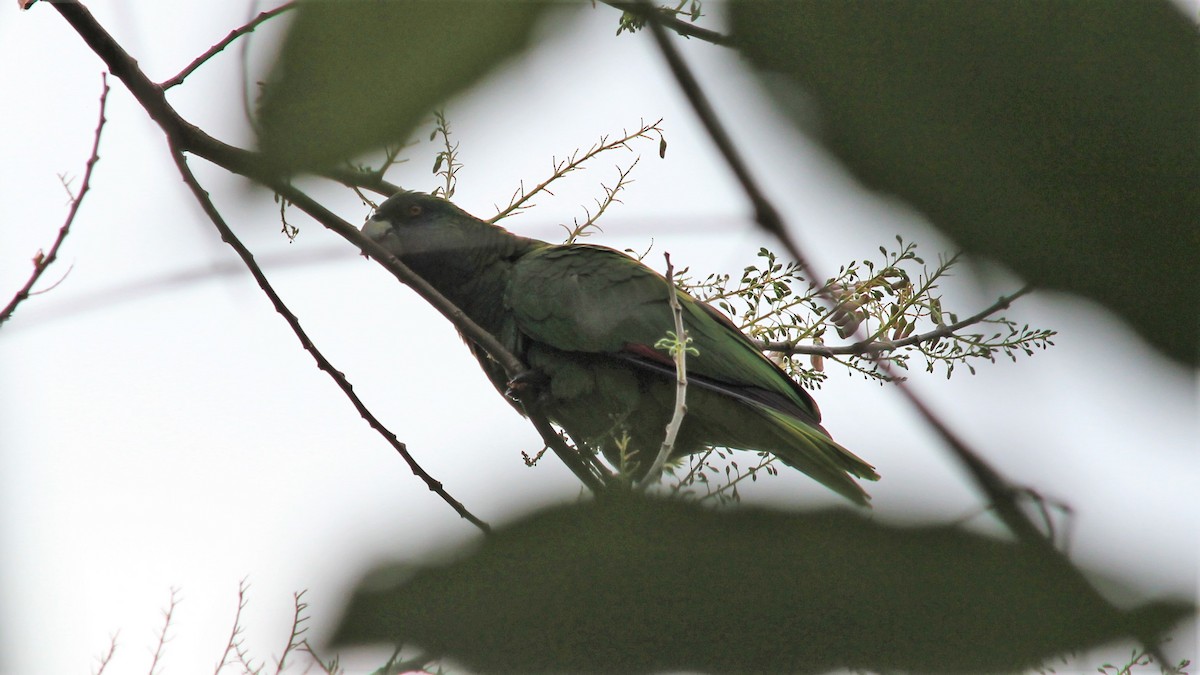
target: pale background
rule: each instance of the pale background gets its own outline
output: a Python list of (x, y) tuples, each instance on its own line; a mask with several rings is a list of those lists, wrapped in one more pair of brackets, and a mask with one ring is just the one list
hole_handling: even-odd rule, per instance
[[(239, 579), (253, 585), (244, 619), (247, 646), (258, 659), (276, 658), (286, 642), (294, 591), (307, 589), (314, 634), (330, 626), (358, 572), (382, 557), (419, 558), (477, 535), (418, 480), (320, 372), (203, 216), (169, 160), (162, 135), (114, 77), (108, 119), (92, 187), (58, 262), (44, 277), (43, 287), (72, 269), (60, 287), (28, 301), (0, 333), (0, 673), (89, 673), (117, 630), (121, 633), (109, 673), (145, 673), (172, 587), (181, 597), (162, 666), (171, 673), (212, 672), (232, 624)], [(912, 385), (994, 464), (1014, 480), (1072, 505), (1073, 558), (1150, 596), (1195, 595), (1197, 564), (1197, 389), (1195, 375), (1166, 362), (1098, 306), (1040, 292), (1008, 312), (1016, 320), (1061, 331), (1049, 353), (979, 366), (979, 375), (925, 375), (915, 362)], [(566, 15), (540, 33), (535, 51), (446, 108), (464, 161), (456, 202), (484, 218), (517, 187), (544, 179), (552, 159), (662, 116), (669, 146), (665, 160), (646, 142), (632, 183), (593, 241), (620, 248), (655, 249), (647, 260), (660, 270), (662, 250), (696, 270), (738, 272), (768, 240), (753, 229), (747, 203), (660, 64), (647, 36), (614, 36), (618, 13), (604, 6)], [(579, 492), (570, 474), (551, 457), (529, 470), (519, 456), (541, 448), (537, 434), (493, 391), (449, 324), (381, 269), (293, 209), (301, 234), (293, 245), (281, 235), (272, 197), (193, 159), (202, 181), (317, 343), (423, 465), (475, 513), (494, 523)], [(95, 126), (102, 65), (48, 4), (20, 14), (8, 2), (0, 11), (0, 88), (7, 102), (0, 137), (0, 299), (6, 300), (28, 276), (32, 255), (51, 244), (67, 208), (59, 172), (80, 180)], [(684, 50), (773, 200), (825, 274), (904, 233), (931, 259), (951, 247), (900, 205), (865, 193), (823, 154), (776, 116), (732, 52), (693, 41)], [(817, 396), (834, 437), (876, 464), (884, 480), (871, 486), (877, 517), (944, 521), (972, 515), (979, 503), (963, 475), (894, 392), (837, 370)], [(245, 3), (92, 1), (90, 9), (155, 79), (165, 79), (250, 16)], [(239, 51), (235, 46), (169, 95), (184, 116), (230, 143), (251, 143), (241, 111)], [(508, 227), (527, 235), (554, 240), (634, 155), (617, 153), (602, 157)], [(942, 285), (953, 310), (971, 314), (1021, 282), (989, 266), (986, 284), (963, 272)], [(833, 505), (837, 498), (795, 471), (749, 490), (750, 499), (795, 505)], [(423, 141), (392, 179), (408, 188), (430, 190), (435, 145)], [(356, 223), (369, 213), (351, 194), (329, 187), (312, 190)], [(1194, 624), (1180, 630), (1167, 652), (1176, 659), (1197, 657)], [(277, 30), (264, 30), (251, 46), (251, 67), (261, 73)], [(380, 663), (362, 656), (345, 664), (360, 673)], [(1088, 655), (1083, 666), (1122, 656)]]

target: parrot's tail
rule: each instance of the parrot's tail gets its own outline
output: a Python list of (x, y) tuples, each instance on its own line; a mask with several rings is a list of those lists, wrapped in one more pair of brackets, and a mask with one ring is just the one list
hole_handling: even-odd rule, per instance
[(767, 418), (777, 433), (780, 447), (767, 448), (787, 464), (803, 472), (829, 488), (862, 506), (869, 506), (869, 494), (850, 476), (873, 481), (879, 480), (879, 476), (874, 467), (837, 443), (819, 430), (786, 414), (765, 406), (755, 406), (758, 411)]

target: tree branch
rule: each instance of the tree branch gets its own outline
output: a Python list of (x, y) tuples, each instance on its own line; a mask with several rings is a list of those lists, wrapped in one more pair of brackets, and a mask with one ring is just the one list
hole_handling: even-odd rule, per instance
[(941, 326), (928, 332), (914, 335), (898, 340), (861, 340), (847, 345), (831, 346), (798, 344), (794, 341), (754, 341), (759, 350), (787, 354), (813, 355), (831, 357), (837, 355), (874, 355), (950, 336), (965, 328), (978, 323), (997, 312), (1009, 308), (1012, 302), (1032, 291), (1032, 286), (1027, 285), (1014, 293), (1000, 298), (993, 304), (972, 316), (954, 323)]
[(368, 424), (387, 440), (407, 463), (412, 473), (422, 479), (430, 490), (439, 496), (461, 516), (486, 533), (491, 533), (488, 524), (476, 517), (446, 491), (443, 486), (419, 465), (402, 442), (374, 416), (353, 390), (352, 386), (341, 372), (334, 367), (315, 345), (300, 324), (298, 319), (280, 298), (254, 259), (252, 254), (231, 230), (191, 171), (183, 152), (172, 139), (170, 146), (171, 154), (183, 179), (225, 242), (233, 248), (277, 311), (285, 320), (300, 341), (302, 347), (312, 355), (319, 369), (327, 373), (334, 381)]
[(214, 56), (222, 51), (237, 38), (253, 31), (262, 23), (295, 7), (296, 3), (292, 1), (271, 10), (263, 12), (246, 24), (234, 30), (222, 40), (214, 45), (207, 51), (193, 61), (175, 76), (165, 81), (160, 85), (163, 90), (169, 89), (180, 84), (194, 71)]
[[(689, 38), (696, 38), (720, 46), (733, 47), (733, 40), (728, 36), (713, 30), (703, 28), (693, 23), (679, 19), (677, 15), (666, 8), (653, 8), (663, 26), (682, 36)], [(645, 11), (640, 2), (632, 2), (616, 0), (603, 0), (604, 3), (623, 11), (642, 15)]]
[(51, 264), (56, 260), (59, 249), (67, 236), (84, 198), (90, 187), (90, 180), (94, 167), (99, 160), (98, 149), (102, 133), (106, 120), (105, 113), (107, 98), (110, 88), (107, 81), (107, 74), (102, 72), (102, 90), (99, 101), (99, 119), (94, 135), (93, 144), (89, 158), (85, 165), (85, 169), (78, 194), (74, 195), (66, 218), (48, 253), (43, 254), (40, 250), (33, 260), (34, 270), (29, 278), (0, 313), (0, 327), (10, 318), (18, 306), (32, 294), (32, 288)]
[(660, 22), (659, 15), (646, 0), (629, 3), (632, 11), (638, 12), (644, 17), (657, 44), (680, 88), (690, 103), (711, 138), (735, 176), (754, 207), (756, 222), (780, 241), (797, 262), (807, 269), (812, 268), (784, 225), (781, 217), (755, 181), (746, 163), (738, 153), (731, 138), (717, 117), (708, 99), (693, 74), (671, 42)]

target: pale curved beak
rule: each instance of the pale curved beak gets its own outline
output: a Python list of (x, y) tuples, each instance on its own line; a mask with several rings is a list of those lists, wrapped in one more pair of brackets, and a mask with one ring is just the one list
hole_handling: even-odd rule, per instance
[(381, 242), (391, 231), (391, 224), (384, 220), (371, 217), (365, 223), (361, 230), (365, 236), (377, 242)]

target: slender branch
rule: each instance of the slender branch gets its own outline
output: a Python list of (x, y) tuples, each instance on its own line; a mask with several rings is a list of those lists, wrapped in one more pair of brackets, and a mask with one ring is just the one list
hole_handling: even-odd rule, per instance
[(255, 30), (260, 24), (295, 7), (297, 3), (293, 1), (271, 10), (263, 12), (246, 24), (232, 31), (222, 40), (214, 45), (207, 51), (193, 61), (175, 76), (165, 81), (160, 85), (163, 90), (169, 89), (180, 84), (198, 68), (214, 56), (222, 51), (236, 39)]
[(627, 168), (622, 169), (619, 165), (615, 167), (618, 172), (618, 179), (614, 187), (610, 188), (601, 183), (601, 187), (605, 193), (603, 200), (595, 200), (598, 210), (593, 214), (584, 206), (585, 213), (589, 216), (583, 224), (579, 224), (576, 218), (573, 227), (562, 226), (567, 232), (566, 244), (573, 244), (579, 239), (590, 235), (589, 230), (593, 228), (603, 231), (596, 223), (613, 203), (623, 203), (616, 195), (634, 180), (627, 178), (640, 161), (639, 155)]
[(658, 482), (664, 465), (672, 451), (687, 410), (686, 399), (687, 382), (686, 369), (686, 360), (689, 339), (687, 338), (683, 322), (682, 309), (678, 299), (678, 291), (674, 279), (674, 269), (668, 253), (664, 253), (666, 264), (666, 275), (669, 305), (674, 319), (675, 339), (673, 356), (676, 374), (675, 406), (670, 420), (666, 427), (665, 436), (655, 460), (638, 486), (641, 491)]
[[(34, 270), (29, 278), (0, 313), (0, 327), (10, 318), (19, 304), (26, 300), (32, 294), (32, 288), (49, 266), (57, 259), (58, 251), (68, 234), (85, 196), (90, 188), (90, 181), (94, 167), (99, 159), (98, 150), (102, 132), (106, 122), (105, 112), (107, 99), (110, 88), (107, 81), (107, 74), (102, 72), (102, 90), (99, 101), (99, 120), (95, 130), (92, 148), (85, 169), (78, 194), (74, 195), (65, 221), (59, 230), (58, 234), (48, 253), (43, 254), (40, 250), (33, 260)], [(57, 286), (61, 280), (50, 287)]]
[(115, 654), (115, 650), (117, 647), (117, 641), (119, 633), (114, 633), (110, 638), (110, 643), (107, 652), (98, 657), (98, 666), (92, 675), (103, 675), (107, 667)]
[(788, 354), (813, 355), (831, 357), (837, 355), (873, 355), (947, 337), (962, 329), (978, 323), (995, 313), (1009, 308), (1014, 301), (1032, 291), (1032, 287), (1028, 285), (1011, 294), (1000, 298), (996, 302), (972, 316), (954, 323), (944, 325), (925, 333), (917, 334), (898, 340), (861, 340), (848, 345), (833, 346), (796, 344), (795, 340), (787, 341), (754, 341), (759, 350)]
[(294, 609), (292, 625), (287, 645), (277, 661), (275, 675), (281, 675), (284, 671), (287, 657), (299, 648), (307, 640), (301, 636), (308, 631), (308, 627), (303, 625), (310, 618), (303, 613), (309, 605), (301, 599), (307, 591), (303, 590), (294, 593)]
[(661, 52), (683, 92), (688, 99), (707, 132), (731, 169), (754, 207), (755, 219), (761, 227), (779, 239), (797, 262), (807, 269), (812, 269), (788, 231), (777, 211), (759, 187), (751, 174), (748, 166), (737, 151), (731, 138), (717, 117), (707, 97), (693, 74), (675, 48), (660, 21), (659, 15), (646, 0), (630, 3), (631, 11), (637, 11), (644, 17)]
[[(703, 28), (695, 24), (678, 18), (675, 13), (666, 8), (655, 8), (659, 21), (667, 28), (682, 36), (689, 38), (696, 38), (720, 46), (733, 47), (733, 40), (728, 36), (713, 30)], [(601, 0), (606, 4), (620, 10), (633, 13), (641, 13), (645, 11), (638, 2), (631, 2), (615, 0)]]
[(341, 372), (334, 367), (315, 345), (301, 326), (298, 319), (283, 302), (255, 261), (251, 253), (232, 231), (190, 169), (182, 150), (171, 137), (170, 150), (180, 174), (208, 217), (220, 233), (223, 240), (233, 248), (279, 314), (284, 318), (300, 341), (302, 347), (312, 355), (319, 369), (326, 372), (334, 381), (369, 425), (387, 440), (401, 456), (415, 475), (422, 479), (430, 490), (438, 495), (462, 517), (486, 533), (490, 533), (490, 527), (470, 512), (444, 489), (440, 481), (436, 480), (419, 465), (402, 442), (377, 419), (354, 392), (352, 386)]
[[(242, 658), (242, 638), (243, 628), (240, 622), (242, 613), (248, 603), (247, 595), (248, 589), (248, 578), (245, 577), (239, 581), (237, 597), (237, 606), (232, 629), (220, 661), (214, 671), (214, 675), (219, 675), (221, 670), (226, 666), (230, 664), (229, 656), (231, 651)], [(248, 671), (252, 671), (246, 663)]]
[(156, 644), (149, 670), (149, 675), (157, 675), (156, 670), (163, 655), (165, 645), (171, 638), (167, 636), (171, 625), (175, 610), (180, 602), (178, 595), (178, 589), (173, 587), (170, 591), (170, 598), (168, 607), (164, 612), (164, 622)]

